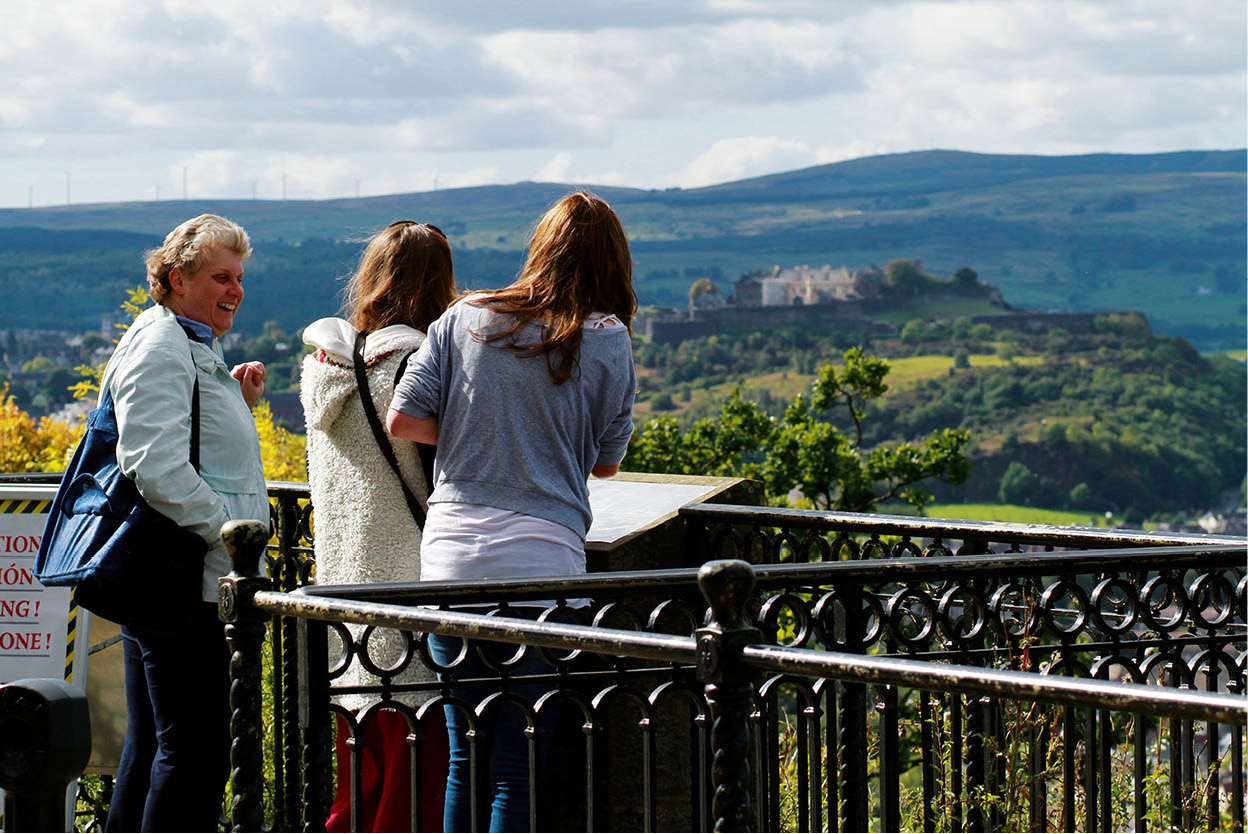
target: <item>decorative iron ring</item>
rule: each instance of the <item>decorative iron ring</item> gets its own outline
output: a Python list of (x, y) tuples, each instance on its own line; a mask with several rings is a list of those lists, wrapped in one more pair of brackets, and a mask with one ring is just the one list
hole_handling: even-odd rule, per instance
[(921, 557), (924, 555), (922, 549), (908, 536), (903, 536), (901, 541), (894, 546), (892, 556), (894, 558), (903, 558), (907, 555), (911, 557)]
[[(917, 588), (903, 588), (892, 595), (884, 605), (884, 613), (886, 620), (886, 626), (893, 640), (911, 650), (921, 650), (927, 646), (936, 628), (937, 613), (935, 602), (926, 592)], [(907, 616), (920, 624), (919, 632), (911, 636), (906, 636), (901, 627), (902, 620)], [(924, 611), (924, 617), (917, 617), (913, 606), (903, 606), (907, 599), (914, 599)]]
[[(1087, 595), (1081, 586), (1074, 581), (1060, 580), (1044, 590), (1039, 602), (1039, 610), (1046, 627), (1052, 631), (1063, 636), (1072, 637), (1080, 633), (1086, 626), (1089, 618), (1088, 613), (1089, 603)], [(1075, 601), (1077, 608), (1074, 623), (1068, 627), (1061, 627), (1057, 619), (1055, 608), (1063, 593), (1069, 594)]]
[(353, 637), (345, 624), (334, 622), (327, 623), (329, 630), (334, 632), (338, 636), (340, 649), (338, 656), (330, 665), (329, 676), (331, 680), (341, 676), (346, 670), (357, 653)]
[(1219, 668), (1226, 669), (1228, 685), (1240, 677), (1241, 671), (1233, 658), (1224, 651), (1215, 649), (1206, 649), (1197, 653), (1189, 663), (1189, 667), (1192, 671), (1193, 679), (1193, 688), (1200, 677), (1199, 672), (1204, 669), (1213, 671), (1213, 682), (1208, 682), (1209, 672), (1205, 672), (1207, 691), (1218, 692), (1217, 682)]
[[(385, 629), (369, 624), (365, 629), (359, 641), (359, 656), (360, 664), (370, 673), (378, 677), (393, 677), (407, 667), (414, 655), (413, 640), (409, 632), (392, 629)], [(403, 638), (403, 653), (394, 665), (389, 667), (382, 666), (373, 659), (369, 647), (370, 642), (374, 634), (384, 630), (395, 631)]]
[[(799, 547), (794, 551), (795, 557), (799, 561), (806, 563), (826, 562), (831, 560), (832, 553), (831, 548), (825, 536), (817, 530), (809, 530), (801, 539)], [(812, 549), (817, 549), (819, 553), (819, 559), (811, 559)]]
[[(1139, 618), (1140, 607), (1135, 588), (1125, 580), (1117, 578), (1108, 578), (1099, 582), (1093, 590), (1090, 600), (1090, 609), (1093, 621), (1097, 628), (1114, 635), (1123, 635), (1130, 631)], [(1121, 593), (1123, 603), (1127, 611), (1116, 625), (1111, 623), (1103, 608), (1109, 594), (1116, 589)], [(1114, 601), (1110, 598), (1109, 605), (1115, 605)]]
[[(745, 560), (753, 563), (769, 561), (768, 555), (772, 546), (772, 538), (765, 529), (758, 527), (753, 527), (742, 537), (741, 552)], [(752, 558), (757, 553), (758, 559)]]
[[(1188, 597), (1192, 619), (1209, 628), (1214, 628), (1229, 621), (1234, 613), (1235, 603), (1233, 598), (1234, 588), (1228, 578), (1221, 574), (1213, 573), (1205, 573), (1195, 579), (1188, 590)], [(1219, 608), (1215, 600), (1215, 590), (1223, 593), (1224, 606)], [(1218, 613), (1212, 618), (1205, 618), (1205, 607), (1213, 607)], [(1207, 606), (1199, 605), (1202, 598), (1207, 599)]]
[[(1163, 574), (1148, 580), (1140, 591), (1141, 608), (1140, 615), (1143, 621), (1151, 628), (1160, 633), (1170, 632), (1185, 619), (1189, 603), (1186, 592), (1179, 580)], [(1168, 604), (1177, 604), (1177, 609), (1172, 618), (1163, 621), (1157, 617)], [(1159, 589), (1164, 590), (1165, 595), (1156, 606), (1153, 602), (1153, 595)]]
[[(1034, 604), (1027, 602), (1027, 586), (1016, 582), (1008, 582), (996, 590), (989, 599), (988, 606), (1002, 634), (1007, 637), (1021, 639), (1035, 625), (1036, 615)], [(1022, 617), (1009, 610), (1012, 606), (1023, 610)], [(1013, 594), (1019, 598), (1017, 603), (1012, 603), (1010, 598)]]
[[(987, 630), (989, 609), (980, 593), (968, 585), (955, 585), (943, 593), (936, 608), (942, 630), (951, 642), (963, 645), (980, 637)], [(954, 619), (952, 615), (952, 608), (960, 596), (972, 605), (964, 604), (962, 613)], [(968, 608), (974, 608), (969, 629), (960, 629), (958, 625), (968, 618)]]
[(791, 563), (804, 561), (798, 557), (802, 550), (802, 540), (794, 533), (787, 529), (783, 529), (778, 533), (770, 538), (763, 551), (767, 565), (783, 563), (783, 549), (787, 546), (789, 550)]
[[(815, 635), (825, 646), (843, 648), (846, 644), (836, 638), (836, 622), (837, 602), (844, 608), (844, 600), (835, 588), (823, 595), (812, 610), (812, 618), (815, 628)], [(861, 643), (864, 647), (869, 646), (878, 641), (882, 632), (883, 612), (878, 599), (872, 594), (864, 592), (858, 595), (863, 602), (863, 608), (868, 610), (868, 627), (864, 632)]]
[(861, 546), (860, 552), (858, 558), (863, 559), (867, 559), (875, 557), (886, 558), (890, 556), (889, 547), (879, 538), (878, 534), (872, 534), (866, 543)]
[[(591, 625), (596, 628), (603, 627), (615, 628), (632, 631), (642, 631), (641, 623), (642, 618), (637, 609), (627, 603), (611, 602), (603, 606), (595, 615), (592, 620)], [(621, 616), (626, 621), (626, 625), (605, 625), (607, 618)]]
[[(551, 606), (544, 609), (535, 622), (544, 623), (550, 621), (556, 615), (567, 617), (573, 625), (584, 625), (584, 618), (581, 613), (582, 609), (560, 606)], [(539, 655), (552, 666), (559, 668), (563, 668), (579, 659), (583, 655), (583, 650), (577, 649), (568, 651), (564, 656), (555, 656), (558, 650), (538, 647)]]
[(768, 637), (778, 632), (780, 614), (786, 607), (792, 614), (795, 621), (795, 635), (789, 642), (782, 642), (778, 636), (775, 637), (776, 644), (785, 647), (803, 647), (811, 635), (811, 622), (804, 600), (794, 594), (782, 593), (768, 599), (759, 611), (758, 622)]
[(830, 551), (829, 556), (829, 561), (856, 560), (862, 558), (861, 549), (856, 541), (849, 536), (847, 532), (841, 531), (829, 544)]
[[(1147, 683), (1148, 679), (1157, 672), (1158, 676), (1163, 669), (1168, 669), (1178, 682), (1170, 685), (1175, 688), (1192, 688), (1192, 672), (1183, 658), (1176, 652), (1158, 652), (1148, 655), (1140, 665), (1141, 672), (1144, 677), (1142, 682)], [(1156, 685), (1161, 685), (1159, 681)]]
[(686, 628), (682, 630), (663, 632), (680, 636), (691, 636), (701, 625), (699, 614), (688, 604), (682, 600), (674, 599), (668, 599), (659, 603), (651, 612), (647, 619), (646, 631), (660, 633), (660, 623), (669, 613), (674, 611), (684, 620)]
[(1125, 669), (1131, 676), (1131, 681), (1138, 684), (1144, 682), (1145, 677), (1139, 665), (1132, 659), (1123, 655), (1117, 654), (1098, 657), (1089, 668), (1089, 676), (1109, 680), (1108, 670), (1116, 665)]
[[(711, 538), (711, 552), (715, 554), (713, 558), (725, 559), (738, 558), (748, 560), (748, 555), (743, 548), (743, 539), (730, 524), (723, 524)], [(725, 539), (730, 540), (734, 547), (736, 554), (728, 554), (723, 551), (723, 544)]]

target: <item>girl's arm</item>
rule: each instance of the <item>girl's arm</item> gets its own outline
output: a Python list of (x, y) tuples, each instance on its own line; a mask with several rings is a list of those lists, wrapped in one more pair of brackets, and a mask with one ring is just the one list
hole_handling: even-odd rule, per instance
[(613, 477), (618, 473), (620, 464), (597, 464), (592, 467), (591, 472), (593, 476), (601, 479), (605, 479)]
[(388, 412), (386, 420), (388, 432), (394, 437), (431, 445), (437, 445), (438, 429), (437, 417), (417, 418), (392, 408)]

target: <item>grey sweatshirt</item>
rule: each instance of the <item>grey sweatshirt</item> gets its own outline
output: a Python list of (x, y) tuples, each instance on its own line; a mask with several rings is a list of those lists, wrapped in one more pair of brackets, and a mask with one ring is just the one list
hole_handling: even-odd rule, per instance
[[(541, 356), (527, 357), (475, 340), (473, 333), (488, 330), (499, 315), (467, 300), (452, 307), (430, 326), (427, 337), (396, 387), (391, 407), (414, 418), (439, 418), (434, 488), (428, 503), (455, 502), (486, 505), (547, 519), (567, 526), (584, 538), (592, 521), (587, 484), (592, 466), (618, 464), (623, 458), (633, 431), (632, 411), (637, 382), (627, 330), (585, 328), (573, 376), (556, 387)], [(521, 344), (537, 340), (536, 327), (518, 334)]]

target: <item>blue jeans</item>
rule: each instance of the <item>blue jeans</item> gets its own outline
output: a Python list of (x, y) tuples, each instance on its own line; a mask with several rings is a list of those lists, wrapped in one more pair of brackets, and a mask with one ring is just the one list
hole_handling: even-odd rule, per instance
[[(528, 739), (524, 732), (527, 724), (522, 712), (513, 704), (505, 700), (497, 703), (480, 721), (477, 748), (479, 757), (478, 770), (488, 774), (489, 832), (528, 831), (530, 811)], [(471, 775), (467, 719), (460, 710), (448, 705), (444, 707), (449, 738), (450, 758), (444, 809), (444, 832), (459, 832), (471, 830)], [(449, 666), (461, 652), (463, 644), (460, 638), (429, 635), (429, 646), (434, 659), (440, 666)], [(498, 673), (486, 665), (476, 650), (469, 650), (466, 659), (451, 672), (456, 681), (466, 678), (491, 677), (498, 679)], [(545, 674), (555, 671), (540, 655), (536, 648), (529, 647), (522, 661), (508, 668), (508, 676)], [(509, 679), (506, 689), (530, 706), (552, 686), (548, 682), (526, 683)], [(499, 688), (486, 685), (464, 686), (452, 683), (449, 693), (474, 708), (488, 695)], [(544, 711), (537, 739), (537, 765), (540, 772), (549, 749), (555, 714), (550, 708)], [(506, 660), (514, 655), (516, 646), (481, 643), (493, 659)], [(541, 609), (514, 608), (507, 613), (510, 617), (535, 619)], [(439, 673), (441, 679), (446, 680), (451, 675)]]
[(122, 627), (128, 725), (105, 831), (216, 831), (221, 812), (225, 781), (229, 771), (229, 653), (215, 603), (197, 603), (182, 621), (158, 627)]

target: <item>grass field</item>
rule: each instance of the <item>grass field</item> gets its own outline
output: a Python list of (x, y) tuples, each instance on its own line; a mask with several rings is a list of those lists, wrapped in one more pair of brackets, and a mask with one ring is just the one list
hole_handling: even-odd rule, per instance
[(932, 504), (926, 510), (925, 515), (932, 518), (1038, 524), (1065, 526), (1108, 526), (1103, 514), (1092, 511), (1053, 510), (1009, 504)]
[[(746, 398), (758, 401), (765, 390), (775, 398), (787, 401), (799, 393), (807, 393), (815, 375), (798, 373), (790, 370), (773, 372), (706, 387), (691, 389), (689, 403), (680, 402), (675, 391), (670, 391), (675, 401), (676, 409), (657, 413), (648, 399), (640, 401), (635, 406), (634, 417), (637, 423), (660, 414), (679, 418), (693, 408), (702, 411), (726, 401), (734, 387), (740, 386)], [(954, 364), (954, 357), (947, 355), (929, 355), (890, 359), (891, 368), (887, 381), (891, 391), (902, 390), (924, 380), (946, 376)], [(1037, 356), (1020, 356), (1008, 361), (995, 354), (976, 354), (968, 356), (971, 368), (988, 368), (1004, 366), (1011, 363), (1031, 365), (1041, 364), (1046, 360)], [(653, 373), (639, 368), (639, 376), (645, 378)]]

